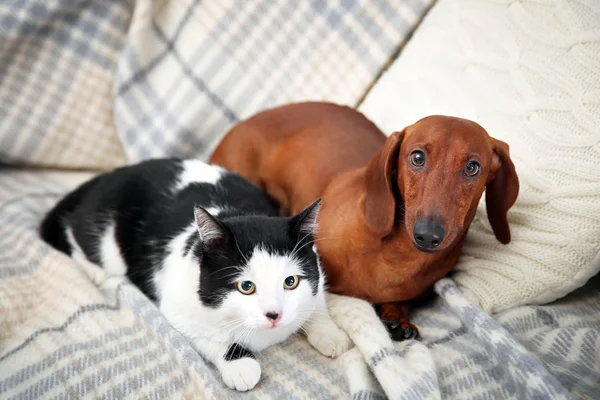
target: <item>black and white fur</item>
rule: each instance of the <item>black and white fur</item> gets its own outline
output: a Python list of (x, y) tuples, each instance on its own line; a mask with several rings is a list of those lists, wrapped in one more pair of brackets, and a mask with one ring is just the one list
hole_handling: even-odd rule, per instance
[[(171, 324), (189, 339), (203, 356), (216, 366), (227, 386), (242, 391), (252, 389), (260, 379), (261, 369), (252, 352), (283, 341), (301, 328), (306, 331), (309, 342), (326, 356), (336, 357), (349, 347), (349, 337), (330, 319), (325, 303), (324, 278), (312, 239), (320, 203), (320, 199), (294, 217), (277, 217), (277, 209), (261, 191), (239, 176), (197, 160), (160, 159), (148, 161), (101, 175), (83, 184), (59, 202), (42, 223), (41, 235), (49, 244), (84, 264), (97, 264), (111, 275), (125, 275), (157, 304)], [(246, 281), (254, 283), (255, 291), (247, 296), (236, 285)], [(299, 276), (299, 283), (294, 290), (284, 289), (286, 278)]]

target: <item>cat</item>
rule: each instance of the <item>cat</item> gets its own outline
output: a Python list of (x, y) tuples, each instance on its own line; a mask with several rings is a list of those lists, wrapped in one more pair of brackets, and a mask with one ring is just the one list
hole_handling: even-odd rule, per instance
[(239, 391), (251, 390), (260, 380), (261, 368), (253, 353), (285, 340), (301, 329), (306, 332), (308, 341), (324, 355), (335, 357), (350, 348), (350, 339), (330, 318), (325, 302), (325, 279), (312, 237), (321, 203), (320, 198), (294, 217), (279, 217), (277, 208), (262, 191), (236, 174), (198, 160), (154, 159), (118, 169), (98, 176), (83, 184), (65, 197), (47, 214), (40, 228), (42, 238), (52, 246), (82, 263), (96, 264), (112, 275), (124, 275), (155, 303), (171, 324), (188, 338), (201, 355), (218, 369), (225, 384)]

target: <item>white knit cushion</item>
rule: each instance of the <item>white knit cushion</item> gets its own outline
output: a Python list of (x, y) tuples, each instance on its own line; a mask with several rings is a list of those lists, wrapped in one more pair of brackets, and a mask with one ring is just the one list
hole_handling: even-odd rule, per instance
[(483, 199), (468, 235), (467, 244), (452, 277), (464, 293), (489, 313), (522, 303), (545, 303), (563, 296), (583, 284), (600, 270), (600, 1), (592, 0), (521, 1), (475, 0), (439, 0), (403, 52), (367, 97), (361, 109), (388, 134), (430, 114), (454, 115), (477, 121), (493, 136), (509, 143), (521, 184), (520, 196), (509, 214), (513, 242), (505, 246), (496, 241), (489, 224)]

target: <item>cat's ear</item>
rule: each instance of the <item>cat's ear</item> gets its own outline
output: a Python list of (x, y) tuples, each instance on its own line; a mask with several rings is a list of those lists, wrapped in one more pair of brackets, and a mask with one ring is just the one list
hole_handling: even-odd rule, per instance
[(227, 239), (228, 235), (224, 227), (208, 212), (203, 208), (199, 206), (195, 206), (194, 209), (195, 223), (202, 243), (205, 248), (208, 249), (214, 248), (215, 245), (223, 244)]
[(293, 235), (312, 234), (316, 233), (317, 227), (317, 219), (319, 211), (321, 207), (322, 200), (323, 199), (319, 198), (291, 219), (291, 227)]

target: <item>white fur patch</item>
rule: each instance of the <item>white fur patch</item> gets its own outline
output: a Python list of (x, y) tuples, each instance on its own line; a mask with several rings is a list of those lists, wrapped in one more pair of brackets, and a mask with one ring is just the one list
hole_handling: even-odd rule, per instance
[[(183, 258), (183, 252), (188, 238), (196, 229), (195, 225), (191, 224), (181, 233), (174, 238), (169, 244), (167, 250), (167, 255), (164, 260), (160, 269), (153, 276), (155, 293), (161, 305), (164, 296), (171, 296), (170, 300), (179, 303), (179, 300), (189, 301), (192, 306), (200, 300), (195, 292), (193, 297), (190, 293), (198, 290), (199, 274), (199, 265), (193, 261), (191, 257)], [(187, 282), (188, 279), (195, 279), (197, 274), (198, 277), (196, 282)], [(178, 293), (178, 285), (184, 285)]]
[(102, 265), (106, 272), (111, 275), (125, 275), (127, 271), (127, 266), (116, 240), (115, 233), (115, 222), (108, 224), (100, 239), (99, 246), (100, 258), (102, 262)]
[(177, 191), (183, 189), (192, 183), (203, 183), (216, 184), (221, 178), (226, 171), (222, 168), (218, 166), (210, 165), (199, 160), (185, 160), (182, 162), (183, 166), (183, 171), (179, 177), (176, 189)]
[(222, 363), (220, 369), (224, 383), (230, 388), (240, 391), (246, 391), (255, 387), (259, 380), (261, 375), (261, 369), (259, 364), (254, 358), (240, 358), (242, 359), (233, 360), (228, 362)]

